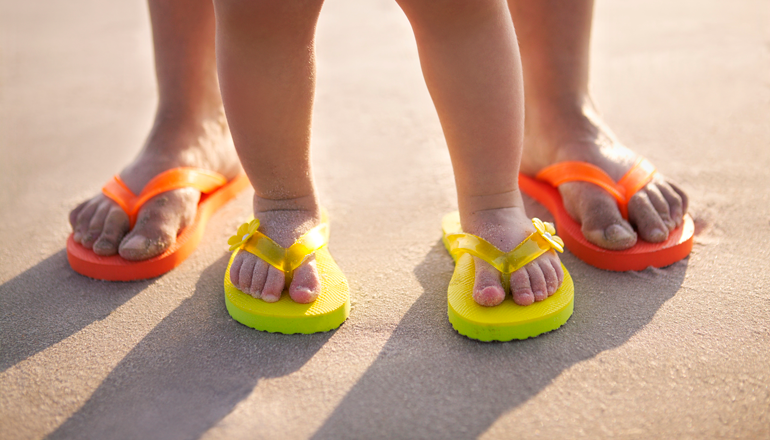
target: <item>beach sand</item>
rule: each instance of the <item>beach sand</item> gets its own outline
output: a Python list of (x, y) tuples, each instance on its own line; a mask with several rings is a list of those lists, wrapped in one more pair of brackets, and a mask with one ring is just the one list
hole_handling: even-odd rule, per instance
[[(64, 248), (69, 210), (92, 195), (138, 151), (151, 124), (156, 98), (147, 10), (143, 2), (49, 1), (43, 3), (1, 0), (0, 9), (0, 434), (3, 439), (50, 438), (329, 438), (593, 438), (770, 438), (770, 147), (770, 9), (765, 1), (600, 1), (595, 14), (591, 84), (598, 106), (620, 138), (647, 158), (689, 194), (697, 235), (691, 257), (666, 268), (616, 274), (590, 267), (567, 252), (562, 259), (575, 279), (575, 313), (563, 328), (535, 339), (508, 343), (479, 343), (456, 334), (447, 320), (445, 294), (454, 264), (441, 245), (440, 218), (455, 207), (454, 184), (442, 132), (422, 78), (410, 26), (394, 1), (333, 0), (326, 3), (318, 29), (318, 82), (313, 137), (316, 180), (332, 222), (331, 250), (351, 283), (352, 314), (338, 331), (303, 337), (256, 332), (233, 321), (225, 310), (222, 285), (228, 237), (249, 214), (251, 193), (246, 191), (212, 218), (200, 248), (179, 268), (157, 279), (127, 283), (98, 282), (69, 269)], [(545, 209), (528, 199), (530, 215), (548, 218)]]

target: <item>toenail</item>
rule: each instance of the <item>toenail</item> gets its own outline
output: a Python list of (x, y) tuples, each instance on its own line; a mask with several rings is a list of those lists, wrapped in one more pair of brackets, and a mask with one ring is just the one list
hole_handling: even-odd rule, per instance
[(79, 232), (75, 232), (73, 237), (76, 242), (80, 242), (82, 237), (82, 234)]
[(652, 239), (660, 240), (661, 239), (665, 238), (665, 232), (659, 228), (655, 228), (650, 231), (650, 235)]
[(94, 248), (106, 250), (108, 249), (112, 249), (114, 246), (112, 243), (107, 240), (99, 240), (94, 244)]
[(128, 240), (123, 246), (124, 248), (139, 249), (144, 249), (147, 239), (140, 235), (135, 235)]
[(617, 224), (614, 224), (605, 229), (605, 234), (608, 240), (613, 241), (627, 240), (628, 239), (633, 238), (633, 236), (627, 229), (622, 226)]

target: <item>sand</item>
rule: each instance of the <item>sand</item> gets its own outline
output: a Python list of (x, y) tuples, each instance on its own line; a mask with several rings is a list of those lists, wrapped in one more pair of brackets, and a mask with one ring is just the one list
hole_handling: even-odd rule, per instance
[[(351, 282), (353, 307), (350, 319), (337, 331), (309, 336), (286, 336), (256, 332), (232, 321), (224, 308), (222, 279), (227, 259), (225, 240), (248, 215), (251, 194), (244, 193), (213, 217), (200, 248), (181, 267), (155, 280), (129, 283), (98, 282), (73, 273), (66, 262), (67, 212), (94, 193), (138, 151), (152, 121), (155, 97), (151, 44), (146, 6), (139, 2), (56, 1), (16, 2), (1, 0), (0, 5), (0, 375), (0, 438), (42, 438), (357, 438), (770, 438), (770, 239), (770, 147), (770, 10), (764, 1), (600, 1), (596, 10), (591, 85), (599, 107), (619, 137), (649, 159), (690, 194), (698, 234), (692, 256), (668, 268), (616, 274), (589, 267), (568, 253), (562, 258), (575, 280), (575, 314), (562, 329), (528, 341), (484, 344), (457, 335), (447, 321), (445, 292), (454, 265), (440, 244), (440, 218), (455, 207), (453, 179), (440, 127), (423, 81), (409, 24), (393, 1), (329, 0), (319, 22), (319, 61), (313, 156), (319, 188), (332, 220), (332, 252)], [(530, 214), (547, 217), (543, 208), (528, 200)]]

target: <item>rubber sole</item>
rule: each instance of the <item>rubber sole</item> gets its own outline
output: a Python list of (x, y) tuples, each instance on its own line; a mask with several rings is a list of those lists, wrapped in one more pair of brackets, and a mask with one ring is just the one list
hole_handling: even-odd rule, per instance
[(287, 334), (303, 333), (308, 334), (329, 331), (337, 328), (348, 318), (350, 311), (349, 287), (346, 279), (325, 246), (315, 252), (317, 268), (321, 279), (321, 293), (315, 301), (309, 304), (298, 304), (290, 298), (286, 289), (278, 302), (269, 303), (238, 290), (230, 281), (230, 268), (237, 252), (232, 253), (224, 278), (225, 304), (231, 317), (242, 324), (263, 331)]
[[(448, 288), (448, 318), (454, 329), (464, 336), (481, 341), (508, 341), (516, 339), (527, 339), (559, 328), (567, 322), (574, 310), (574, 283), (567, 269), (562, 265), (565, 279), (555, 293), (546, 299), (527, 306), (516, 305), (509, 296), (499, 305), (491, 307), (480, 306), (473, 298), (473, 287), (475, 280), (475, 267), (473, 257), (469, 254), (464, 254), (455, 261), (456, 266)], [(448, 234), (460, 232), (459, 216), (456, 212), (443, 217), (442, 226), (445, 238)], [(445, 246), (449, 249), (448, 242), (444, 239)]]

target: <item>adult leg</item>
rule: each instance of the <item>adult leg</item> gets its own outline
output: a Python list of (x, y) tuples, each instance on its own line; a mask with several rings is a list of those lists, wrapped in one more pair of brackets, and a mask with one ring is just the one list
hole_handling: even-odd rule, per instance
[[(211, 0), (178, 0), (172, 1), (150, 0), (149, 6), (153, 32), (156, 72), (159, 98), (154, 124), (144, 145), (137, 158), (120, 173), (121, 178), (134, 193), (139, 193), (149, 180), (163, 171), (180, 166), (194, 166), (216, 171), (230, 178), (235, 177), (240, 169), (224, 117), (217, 81), (214, 45), (214, 17)], [(139, 260), (155, 257), (173, 244), (179, 231), (194, 219), (200, 193), (192, 189), (181, 189), (162, 194), (152, 199), (140, 211), (135, 228), (128, 233), (128, 216), (112, 201), (101, 194), (83, 203), (69, 214), (75, 240), (101, 255), (112, 255), (118, 252), (126, 259)]]
[[(458, 195), (458, 203), (463, 230), (484, 238), (502, 250), (510, 251), (535, 230), (524, 211), (517, 181), (524, 131), (524, 101), (520, 62), (515, 33), (505, 3), (491, 0), (469, 2), (465, 0), (433, 2), (401, 0), (400, 4), (410, 21), (417, 41), (423, 73), (441, 122), (452, 160)], [(523, 305), (542, 300), (555, 292), (562, 280), (563, 274), (556, 254), (550, 251), (511, 275), (511, 285), (514, 301)], [(487, 263), (476, 258), (476, 283), (474, 287), (474, 299), (481, 305), (498, 305), (505, 297), (499, 273)]]
[[(534, 176), (540, 169), (557, 162), (576, 160), (588, 162), (600, 167), (617, 181), (636, 161), (637, 155), (620, 143), (601, 119), (594, 106), (588, 90), (589, 70), (589, 51), (593, 6), (593, 0), (575, 0), (566, 2), (555, 0), (509, 0), (509, 6), (519, 37), (525, 80), (526, 112), (525, 145), (521, 171)], [(566, 208), (572, 217), (581, 222), (584, 236), (593, 243), (606, 249), (625, 249), (636, 244), (637, 235), (631, 225), (622, 218), (615, 201), (609, 194), (589, 183), (573, 182), (559, 186)], [(669, 231), (681, 225), (687, 202), (686, 194), (657, 174), (655, 179), (629, 201), (629, 221), (636, 226), (640, 237), (648, 242), (661, 242), (667, 238)]]

